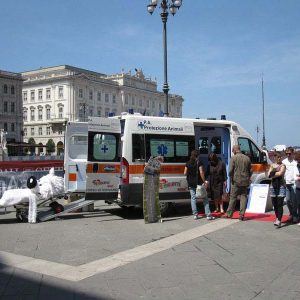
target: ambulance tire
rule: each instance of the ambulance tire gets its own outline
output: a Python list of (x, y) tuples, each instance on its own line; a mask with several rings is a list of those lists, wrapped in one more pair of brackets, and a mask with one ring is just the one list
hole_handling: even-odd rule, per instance
[(166, 217), (170, 211), (173, 205), (171, 202), (160, 202), (160, 209), (161, 215), (162, 217)]

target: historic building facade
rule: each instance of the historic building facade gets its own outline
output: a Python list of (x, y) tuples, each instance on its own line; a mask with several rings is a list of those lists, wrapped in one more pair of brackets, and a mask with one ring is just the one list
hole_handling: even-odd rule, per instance
[(7, 143), (19, 143), (23, 141), (23, 122), (22, 91), (22, 86), (23, 80), (21, 74), (5, 71), (0, 70), (0, 130), (5, 133)]
[[(131, 74), (131, 72), (112, 75), (107, 75), (67, 65), (54, 67), (44, 68), (21, 73), (24, 79), (23, 88), (23, 104), (24, 138), (25, 143), (32, 138), (36, 144), (46, 145), (50, 138), (54, 141), (56, 148), (55, 152), (59, 154), (63, 151), (64, 145), (64, 128), (67, 121), (86, 121), (88, 116), (99, 116), (106, 117), (112, 114), (117, 115), (130, 109), (146, 115), (162, 115), (164, 111), (165, 103), (164, 93), (157, 91), (157, 82), (146, 78), (141, 70), (136, 70), (135, 74)], [(169, 115), (172, 117), (182, 117), (182, 111), (183, 97), (176, 95), (169, 95)], [(43, 151), (41, 146), (39, 151)]]

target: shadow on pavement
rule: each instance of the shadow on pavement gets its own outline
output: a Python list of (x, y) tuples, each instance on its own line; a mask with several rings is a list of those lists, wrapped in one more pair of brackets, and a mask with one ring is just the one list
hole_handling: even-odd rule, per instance
[(80, 291), (80, 288), (76, 287), (76, 283), (65, 281), (63, 282), (51, 277), (45, 277), (42, 275), (30, 272), (23, 271), (6, 266), (1, 263), (1, 255), (0, 258), (0, 300), (13, 299), (22, 299), (51, 300), (78, 300), (109, 300), (114, 299), (106, 295), (90, 295), (89, 292)]

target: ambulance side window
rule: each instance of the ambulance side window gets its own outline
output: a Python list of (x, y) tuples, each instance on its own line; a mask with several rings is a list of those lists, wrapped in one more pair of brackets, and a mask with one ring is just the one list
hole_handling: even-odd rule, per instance
[(189, 160), (189, 156), (191, 152), (195, 147), (194, 136), (160, 135), (152, 135), (148, 134), (150, 135), (145, 135), (146, 141), (146, 161), (152, 156), (156, 156), (160, 155), (164, 156), (164, 163), (183, 163)]
[(71, 136), (69, 142), (70, 145), (69, 150), (69, 155), (71, 159), (85, 159), (87, 158), (88, 144), (88, 139), (86, 135), (83, 136), (79, 135), (73, 135), (75, 136)]
[(144, 135), (140, 134), (132, 134), (132, 160), (133, 162), (144, 161), (145, 159), (145, 144)]
[(260, 161), (260, 157), (261, 157), (259, 149), (257, 148), (255, 144), (254, 144), (250, 141), (252, 153), (253, 160), (251, 161), (254, 163), (258, 163), (262, 162)]
[(260, 160), (261, 155), (260, 152), (260, 151), (254, 143), (250, 140), (246, 138), (238, 138), (238, 144), (240, 145), (240, 149), (242, 153), (248, 156), (253, 164), (262, 162)]

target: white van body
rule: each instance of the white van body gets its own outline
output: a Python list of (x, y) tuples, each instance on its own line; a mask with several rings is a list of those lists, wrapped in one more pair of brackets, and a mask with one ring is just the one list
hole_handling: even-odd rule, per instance
[(247, 154), (251, 158), (253, 175), (251, 183), (267, 183), (266, 172), (269, 162), (265, 152), (259, 148), (250, 135), (237, 123), (225, 120), (216, 120), (155, 117), (127, 114), (121, 116), (108, 118), (89, 117), (88, 142), (87, 183), (88, 190), (86, 195), (88, 199), (116, 201), (122, 206), (142, 206), (143, 182), (143, 169), (150, 156), (164, 155), (165, 160), (161, 167), (160, 182), (160, 200), (162, 204), (173, 202), (191, 201), (185, 176), (183, 174), (185, 164), (189, 159), (190, 154), (193, 149), (199, 149), (201, 158), (206, 168), (208, 164), (208, 154), (214, 151), (225, 164), (228, 170), (231, 154), (232, 145), (239, 144), (243, 153)]

